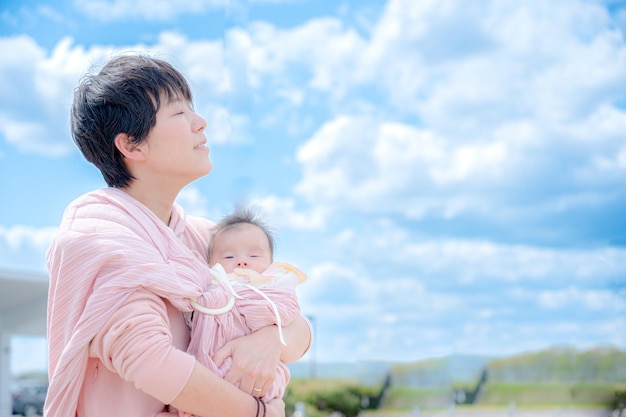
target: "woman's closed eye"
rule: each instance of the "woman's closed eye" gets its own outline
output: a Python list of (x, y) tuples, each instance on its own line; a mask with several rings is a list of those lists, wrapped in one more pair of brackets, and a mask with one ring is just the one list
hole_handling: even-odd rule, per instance
[(187, 110), (187, 106), (186, 106), (181, 103), (178, 102), (172, 106), (172, 114), (173, 116), (184, 115)]

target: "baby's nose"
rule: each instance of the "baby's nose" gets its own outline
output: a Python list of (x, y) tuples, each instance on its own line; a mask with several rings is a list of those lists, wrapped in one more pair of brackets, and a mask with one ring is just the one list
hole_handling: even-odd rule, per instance
[(237, 266), (240, 267), (247, 267), (248, 265), (248, 261), (244, 259), (239, 259), (237, 263)]

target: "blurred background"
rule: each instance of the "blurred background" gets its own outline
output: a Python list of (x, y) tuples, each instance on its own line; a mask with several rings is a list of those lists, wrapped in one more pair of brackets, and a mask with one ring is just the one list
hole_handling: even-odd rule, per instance
[[(260, 205), (278, 233), (277, 259), (298, 265), (309, 277), (298, 291), (303, 309), (315, 328), (315, 342), (307, 356), (292, 368), (295, 376), (386, 375), (390, 365), (466, 358), (450, 369), (466, 369), (474, 385), (486, 361), (557, 350), (575, 358), (588, 353), (626, 350), (624, 283), (626, 279), (626, 3), (612, 0), (439, 0), (318, 0), (199, 0), (182, 2), (129, 0), (3, 1), (0, 7), (0, 269), (35, 275), (46, 274), (45, 253), (67, 204), (82, 193), (106, 185), (97, 170), (85, 162), (71, 141), (68, 112), (74, 88), (85, 71), (96, 70), (116, 53), (144, 52), (170, 61), (188, 77), (193, 88), (195, 110), (205, 118), (214, 172), (187, 187), (178, 199), (188, 213), (218, 219), (240, 202)], [(46, 370), (46, 343), (44, 335), (13, 334), (11, 372), (17, 374)]]

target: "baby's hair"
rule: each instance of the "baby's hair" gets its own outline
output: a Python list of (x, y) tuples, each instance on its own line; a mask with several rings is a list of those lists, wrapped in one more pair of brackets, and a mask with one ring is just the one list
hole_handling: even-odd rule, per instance
[(208, 248), (208, 256), (210, 262), (210, 256), (215, 238), (222, 232), (230, 229), (238, 225), (245, 224), (250, 224), (257, 227), (262, 230), (267, 237), (270, 248), (270, 254), (273, 258), (275, 247), (275, 235), (273, 231), (262, 217), (260, 210), (250, 207), (237, 207), (234, 212), (225, 216), (222, 220), (217, 223), (211, 237)]

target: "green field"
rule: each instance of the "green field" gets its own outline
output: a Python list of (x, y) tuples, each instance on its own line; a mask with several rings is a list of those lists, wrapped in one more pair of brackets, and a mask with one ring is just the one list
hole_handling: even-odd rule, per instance
[[(609, 407), (616, 391), (625, 389), (626, 385), (622, 384), (599, 383), (595, 384), (576, 384), (554, 383), (545, 384), (531, 383), (500, 383), (486, 383), (474, 407), (508, 407), (512, 404), (519, 408), (548, 407), (570, 408), (574, 407), (596, 409)], [(395, 412), (402, 411), (407, 412), (416, 408), (433, 410), (449, 408), (453, 403), (453, 390), (449, 388), (421, 388), (398, 386), (392, 386), (387, 392), (383, 398), (379, 411)], [(294, 380), (290, 383), (289, 394), (291, 402), (299, 401), (308, 402), (317, 391), (338, 391), (358, 384), (351, 380), (302, 380)], [(471, 408), (474, 406), (464, 406), (464, 408)]]
[(613, 400), (615, 391), (623, 388), (623, 386), (612, 384), (564, 384), (552, 383), (548, 384), (510, 383), (487, 383), (483, 395), (479, 397), (479, 404), (486, 405), (504, 405), (513, 402), (519, 405), (569, 405), (592, 406), (607, 406)]

